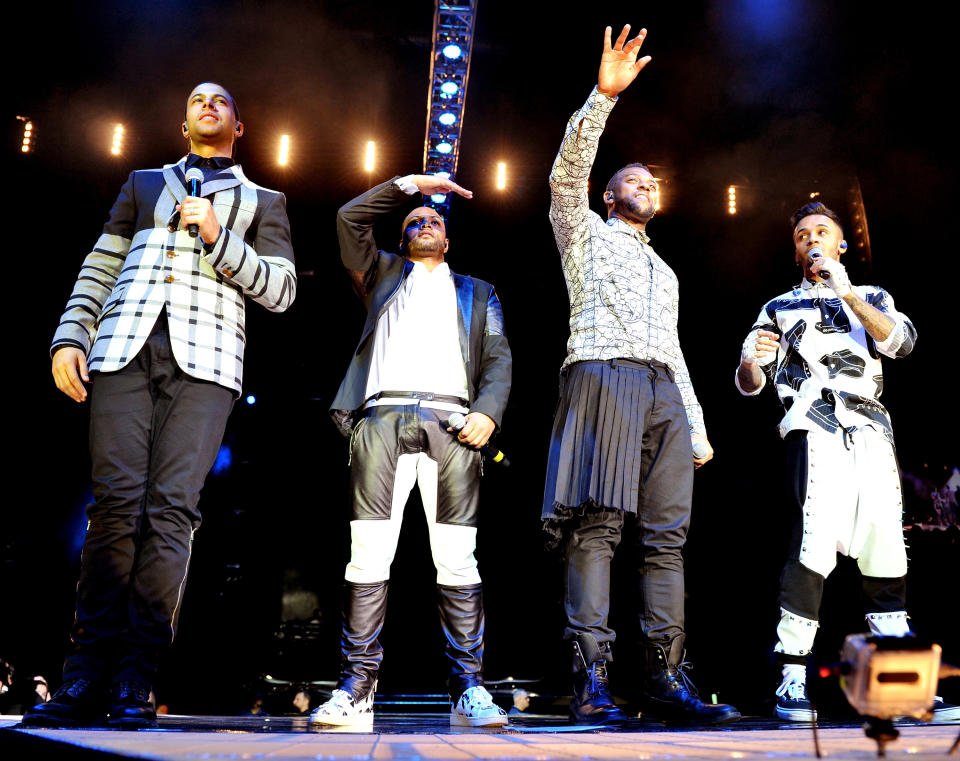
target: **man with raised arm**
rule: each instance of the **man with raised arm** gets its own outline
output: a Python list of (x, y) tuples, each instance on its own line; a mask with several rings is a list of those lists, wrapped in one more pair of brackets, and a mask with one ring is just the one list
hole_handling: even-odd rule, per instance
[[(484, 621), (481, 580), (474, 555), (479, 514), (480, 449), (500, 425), (511, 383), (511, 353), (504, 333), (501, 305), (491, 284), (452, 272), (445, 260), (449, 246), (443, 217), (430, 207), (417, 207), (404, 218), (399, 255), (378, 250), (373, 234), (374, 222), (408, 204), (418, 194), (455, 193), (470, 199), (473, 193), (440, 176), (410, 175), (383, 183), (340, 208), (337, 220), (342, 259), (368, 312), (357, 349), (330, 410), (350, 444), (351, 480), (351, 556), (345, 572), (341, 675), (330, 699), (311, 713), (311, 724), (370, 727), (382, 651), (379, 638), (386, 614), (388, 584), (407, 499), (415, 483), (419, 486), (426, 517), (436, 576), (438, 606), (446, 644), (452, 725), (491, 726), (506, 724), (507, 718), (485, 689), (482, 674)], [(465, 416), (465, 425), (456, 433), (447, 421), (453, 412)]]
[[(134, 728), (152, 725), (157, 717), (149, 698), (160, 654), (174, 639), (195, 531), (200, 527), (199, 492), (218, 452), (227, 418), (242, 385), (245, 297), (277, 313), (286, 310), (295, 298), (296, 276), (284, 195), (252, 184), (233, 160), (235, 143), (244, 133), (235, 101), (221, 85), (205, 81), (189, 94), (181, 133), (189, 143), (189, 154), (162, 169), (133, 171), (122, 188), (100, 238), (84, 262), (52, 343), (52, 370), (57, 387), (77, 403), (90, 398), (90, 433), (94, 502), (87, 508), (88, 526), (83, 548), (71, 648), (64, 665), (62, 686), (49, 702), (35, 706), (23, 719), (29, 725), (70, 726), (107, 720), (113, 726)], [(199, 198), (188, 194), (190, 174), (202, 179)]]
[(546, 530), (560, 541), (564, 556), (566, 631), (573, 655), (574, 697), (569, 710), (576, 723), (613, 724), (626, 719), (612, 699), (607, 682), (607, 664), (613, 660), (612, 646), (616, 635), (608, 624), (611, 561), (623, 535), (627, 536), (640, 594), (638, 617), (646, 669), (641, 683), (645, 710), (664, 718), (714, 723), (740, 717), (734, 707), (702, 703), (681, 666), (684, 660), (684, 585), (682, 552), (690, 517), (694, 470), (714, 455), (677, 337), (678, 281), (673, 271), (653, 249), (646, 228), (658, 205), (658, 182), (643, 164), (630, 164), (613, 175), (604, 192), (606, 220), (589, 209), (588, 180), (605, 122), (621, 94), (651, 59), (637, 58), (647, 30), (627, 42), (629, 26), (625, 26), (614, 44), (607, 26), (597, 85), (582, 108), (572, 116), (550, 176), (551, 199), (550, 218), (561, 257), (570, 303), (570, 336), (561, 373), (561, 393), (552, 434), (542, 515)]
[[(775, 650), (783, 675), (776, 693), (776, 716), (789, 721), (809, 721), (816, 716), (806, 691), (806, 661), (814, 645), (825, 579), (835, 567), (837, 551), (856, 559), (860, 571), (867, 626), (874, 635), (904, 636), (910, 633), (906, 610), (907, 559), (902, 530), (902, 494), (890, 418), (879, 399), (883, 386), (881, 355), (893, 359), (905, 357), (914, 347), (917, 332), (908, 317), (896, 310), (892, 297), (881, 287), (852, 285), (840, 258), (847, 248), (838, 214), (817, 201), (799, 208), (791, 218), (794, 258), (804, 275), (799, 285), (765, 304), (744, 343), (735, 382), (742, 395), (757, 396), (770, 379), (786, 411), (778, 429), (786, 447), (793, 519), (789, 555), (780, 578), (780, 615)], [(960, 719), (960, 708), (937, 701), (933, 712), (938, 720)]]

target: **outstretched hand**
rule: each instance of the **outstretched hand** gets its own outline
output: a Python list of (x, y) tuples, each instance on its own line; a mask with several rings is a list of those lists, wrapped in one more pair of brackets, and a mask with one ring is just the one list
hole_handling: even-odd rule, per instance
[(420, 192), (425, 195), (454, 192), (470, 200), (473, 196), (473, 192), (466, 189), (449, 179), (434, 175), (412, 175), (411, 180), (417, 187)]
[(615, 97), (633, 82), (637, 75), (651, 60), (650, 55), (636, 60), (648, 30), (642, 28), (635, 38), (626, 43), (630, 27), (628, 23), (623, 28), (615, 43), (611, 45), (612, 30), (609, 26), (605, 28), (603, 52), (598, 77), (598, 92), (611, 97)]

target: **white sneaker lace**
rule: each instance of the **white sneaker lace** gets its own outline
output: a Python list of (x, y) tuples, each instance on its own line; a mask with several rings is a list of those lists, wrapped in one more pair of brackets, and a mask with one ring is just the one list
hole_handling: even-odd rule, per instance
[(781, 697), (786, 696), (788, 700), (797, 701), (807, 701), (806, 692), (805, 676), (800, 676), (791, 674), (784, 677), (783, 681), (776, 691), (776, 696)]

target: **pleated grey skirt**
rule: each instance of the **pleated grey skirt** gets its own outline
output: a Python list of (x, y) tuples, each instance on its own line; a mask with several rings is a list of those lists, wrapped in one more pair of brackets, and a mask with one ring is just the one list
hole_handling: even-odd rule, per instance
[[(549, 522), (566, 519), (582, 508), (614, 509), (637, 514), (643, 467), (642, 446), (646, 418), (658, 395), (657, 405), (675, 406), (679, 424), (686, 425), (686, 414), (671, 372), (664, 364), (623, 360), (611, 362), (591, 361), (575, 363), (567, 368), (561, 378), (560, 399), (555, 417), (547, 468), (542, 517)], [(670, 398), (663, 398), (666, 391)]]

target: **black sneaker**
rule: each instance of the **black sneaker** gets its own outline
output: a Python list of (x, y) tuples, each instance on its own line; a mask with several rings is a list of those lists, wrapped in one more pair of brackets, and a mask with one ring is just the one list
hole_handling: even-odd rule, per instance
[(114, 685), (111, 691), (111, 703), (108, 722), (109, 726), (126, 729), (133, 729), (157, 727), (155, 707), (149, 701), (149, 688), (141, 683), (133, 681), (125, 681)]
[(107, 710), (107, 694), (101, 683), (85, 678), (70, 679), (56, 691), (48, 702), (37, 704), (27, 710), (22, 719), (23, 726), (46, 727), (76, 727), (85, 725), (102, 723), (106, 717)]
[(776, 704), (775, 713), (778, 718), (788, 721), (801, 722), (811, 722), (816, 720), (817, 716), (813, 707), (806, 694), (806, 677), (805, 670), (800, 670), (785, 674), (781, 683), (776, 692)]
[(955, 722), (960, 721), (960, 706), (948, 703), (946, 703), (941, 696), (935, 696), (933, 706), (931, 710), (933, 715), (932, 722)]

